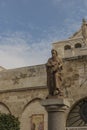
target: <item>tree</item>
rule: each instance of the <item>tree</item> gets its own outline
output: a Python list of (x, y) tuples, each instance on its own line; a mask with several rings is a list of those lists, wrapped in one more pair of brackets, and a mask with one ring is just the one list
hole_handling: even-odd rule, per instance
[(0, 113), (0, 130), (20, 130), (20, 123), (18, 119), (19, 118), (17, 118), (10, 114)]

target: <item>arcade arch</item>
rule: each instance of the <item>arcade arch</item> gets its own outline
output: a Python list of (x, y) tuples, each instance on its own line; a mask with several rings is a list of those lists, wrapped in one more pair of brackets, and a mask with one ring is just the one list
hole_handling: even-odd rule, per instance
[(11, 112), (7, 105), (1, 102), (0, 103), (0, 113), (2, 113), (9, 114), (7, 113), (11, 114)]
[(43, 123), (43, 126), (45, 130), (47, 130), (47, 113), (43, 106), (42, 106), (40, 102), (42, 100), (38, 98), (37, 98), (35, 99), (34, 99), (27, 104), (24, 108), (20, 121), (21, 121), (21, 130), (26, 130), (24, 129), (29, 130), (31, 130), (32, 123), (34, 123), (36, 127), (36, 130), (38, 126), (39, 128), (39, 123)]

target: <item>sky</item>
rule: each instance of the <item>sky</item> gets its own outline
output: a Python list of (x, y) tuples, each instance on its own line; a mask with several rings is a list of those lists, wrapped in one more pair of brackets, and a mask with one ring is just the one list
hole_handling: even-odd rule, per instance
[(83, 18), (87, 19), (87, 0), (0, 0), (0, 66), (2, 66), (6, 68), (7, 69), (17, 68), (21, 67), (37, 65), (46, 63), (48, 58), (51, 56), (50, 52), (52, 48), (52, 43), (62, 40), (64, 40), (71, 36), (80, 29), (82, 22)]

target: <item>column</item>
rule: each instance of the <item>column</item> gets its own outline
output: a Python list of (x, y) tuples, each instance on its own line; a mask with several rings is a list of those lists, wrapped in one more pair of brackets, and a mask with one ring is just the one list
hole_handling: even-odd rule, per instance
[(65, 127), (66, 123), (66, 118), (65, 113), (67, 109), (68, 107), (69, 109), (69, 103), (67, 99), (62, 98), (58, 98), (56, 99), (46, 99), (41, 102), (42, 105), (44, 106), (48, 113), (48, 130), (65, 130), (66, 126)]

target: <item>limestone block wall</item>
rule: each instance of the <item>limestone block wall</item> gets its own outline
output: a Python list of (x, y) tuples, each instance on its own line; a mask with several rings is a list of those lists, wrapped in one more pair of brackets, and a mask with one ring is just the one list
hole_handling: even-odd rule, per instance
[[(47, 114), (45, 109), (41, 106), (40, 102), (43, 98), (44, 100), (48, 94), (47, 85), (47, 78), (46, 69), (45, 65), (40, 65), (36, 66), (26, 67), (22, 68), (9, 70), (5, 70), (0, 72), (0, 112), (5, 113), (10, 113), (18, 117), (21, 123), (21, 130), (27, 130), (31, 128), (31, 126), (32, 116), (37, 115), (35, 116), (42, 115), (43, 115), (44, 120), (44, 129), (47, 130)], [(79, 100), (87, 96), (87, 56), (80, 56), (78, 57), (70, 58), (66, 58), (64, 59), (63, 76), (63, 88), (65, 96), (65, 98), (68, 98), (71, 103), (71, 108), (73, 104)]]
[(71, 99), (72, 104), (74, 104), (74, 103), (82, 98), (86, 97), (87, 95), (87, 56), (82, 56), (84, 57), (80, 57), (75, 59), (67, 59), (64, 64), (65, 68), (64, 66), (64, 78), (63, 87), (65, 94), (67, 98)]
[[(45, 128), (43, 129), (47, 130), (47, 114), (45, 109), (41, 106), (40, 101), (45, 98), (48, 94), (47, 87), (47, 78), (45, 65), (39, 65), (37, 66), (26, 67), (15, 69), (9, 70), (5, 70), (0, 72), (0, 112), (3, 113), (10, 113), (17, 117), (19, 117), (19, 119), (21, 123), (21, 130), (27, 130), (31, 128), (31, 119), (32, 115), (37, 115), (38, 118), (38, 115), (43, 115), (43, 123)], [(37, 125), (39, 125), (38, 123)]]
[(9, 90), (8, 91), (21, 89), (25, 89), (35, 87), (42, 87), (46, 86), (46, 81), (47, 83), (46, 78), (47, 80), (46, 75), (46, 70), (45, 65), (36, 65), (38, 66), (25, 67), (16, 69), (1, 71), (0, 74), (0, 93), (1, 91), (5, 91)]
[[(16, 69), (10, 70), (6, 70), (2, 72), (0, 72), (0, 98), (2, 94), (3, 96), (4, 101), (5, 99), (6, 94), (8, 94), (7, 101), (8, 101), (14, 104), (14, 101), (17, 101), (17, 97), (12, 95), (12, 93), (14, 93), (16, 94), (20, 92), (20, 96), (22, 92), (25, 91), (25, 95), (27, 95), (27, 91), (29, 91), (29, 93), (33, 91), (34, 92), (33, 96), (34, 95), (36, 91), (46, 89), (47, 92), (47, 77), (45, 65), (39, 65), (37, 66), (27, 67)], [(86, 81), (87, 74), (87, 60), (86, 56), (84, 56), (82, 57), (75, 58), (73, 59), (69, 58), (64, 60), (63, 75), (64, 73), (63, 80), (63, 87), (66, 97), (69, 98), (75, 99), (86, 96), (86, 91), (84, 91), (84, 89), (86, 90), (87, 79)], [(43, 94), (43, 92), (42, 90), (39, 94)], [(10, 96), (11, 93), (11, 98)], [(38, 96), (38, 94), (36, 95)], [(2, 99), (1, 97), (0, 99)]]
[(48, 93), (47, 88), (39, 88), (35, 89), (25, 90), (14, 92), (15, 91), (7, 92), (1, 92), (0, 95), (0, 112), (3, 113), (10, 113), (14, 115), (16, 117), (18, 117), (21, 123), (21, 130), (25, 130), (25, 129), (27, 130), (31, 128), (31, 119), (32, 115), (43, 115), (43, 122), (45, 129), (46, 130), (47, 130), (47, 115), (46, 111), (42, 105), (40, 103), (42, 99), (45, 99)]
[(66, 98), (70, 98), (69, 99), (71, 103), (72, 106), (76, 101), (77, 101), (82, 98), (86, 97), (87, 91), (87, 86), (86, 88), (87, 84), (87, 47), (86, 45), (85, 47), (83, 42), (82, 35), (81, 37), (77, 37), (73, 38), (71, 37), (70, 39), (62, 41), (59, 41), (55, 43), (53, 43), (53, 48), (57, 50), (59, 55), (63, 58), (64, 62), (63, 77), (63, 88), (65, 95)]

